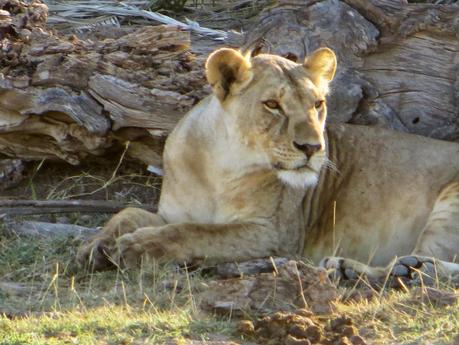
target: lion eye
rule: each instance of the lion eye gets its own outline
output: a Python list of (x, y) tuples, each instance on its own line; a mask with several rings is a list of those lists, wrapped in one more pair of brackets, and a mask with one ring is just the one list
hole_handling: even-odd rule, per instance
[(322, 108), (324, 104), (324, 100), (319, 100), (315, 102), (315, 105), (314, 105), (317, 110), (321, 109)]
[(269, 108), (272, 109), (280, 109), (280, 105), (277, 101), (273, 100), (268, 100), (264, 102), (264, 105)]

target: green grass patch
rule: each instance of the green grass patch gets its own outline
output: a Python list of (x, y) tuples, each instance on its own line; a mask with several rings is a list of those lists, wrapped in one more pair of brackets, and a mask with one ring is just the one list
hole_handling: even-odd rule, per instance
[(54, 312), (39, 316), (12, 320), (5, 317), (0, 319), (0, 344), (62, 344), (66, 343), (91, 344), (102, 344), (106, 343), (119, 344), (141, 343), (160, 344), (172, 339), (177, 339), (193, 337), (198, 337), (204, 340), (209, 338), (209, 335), (230, 333), (230, 324), (226, 322), (217, 322), (207, 316), (196, 314), (187, 308), (183, 308), (164, 311), (154, 311), (147, 309), (140, 309), (116, 305), (108, 305), (82, 311)]

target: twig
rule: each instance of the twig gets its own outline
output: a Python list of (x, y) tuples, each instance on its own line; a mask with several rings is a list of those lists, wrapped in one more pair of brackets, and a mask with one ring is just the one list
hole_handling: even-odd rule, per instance
[(127, 207), (135, 207), (154, 212), (156, 207), (146, 204), (132, 204), (113, 201), (93, 200), (0, 200), (0, 215), (24, 215), (52, 213), (70, 213), (74, 212), (89, 213), (115, 213)]

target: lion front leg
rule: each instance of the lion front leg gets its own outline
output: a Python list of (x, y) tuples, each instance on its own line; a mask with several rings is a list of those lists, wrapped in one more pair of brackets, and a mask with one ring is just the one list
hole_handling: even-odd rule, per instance
[(119, 263), (125, 267), (134, 267), (138, 265), (142, 257), (152, 258), (160, 262), (172, 262), (181, 263), (186, 262), (190, 263), (205, 260), (211, 263), (245, 260), (279, 254), (279, 235), (272, 227), (251, 223), (219, 224), (204, 224), (182, 223), (180, 224), (170, 224), (158, 227), (147, 227), (139, 229), (132, 233), (121, 236), (118, 240), (115, 255)]
[(113, 250), (117, 239), (121, 236), (135, 231), (140, 228), (148, 226), (160, 226), (165, 224), (164, 220), (157, 214), (153, 213), (137, 208), (126, 208), (112, 217), (103, 228), (102, 230), (93, 236), (80, 247), (77, 253), (77, 263), (81, 266), (89, 265), (92, 269), (101, 270), (111, 268), (113, 264), (110, 254)]

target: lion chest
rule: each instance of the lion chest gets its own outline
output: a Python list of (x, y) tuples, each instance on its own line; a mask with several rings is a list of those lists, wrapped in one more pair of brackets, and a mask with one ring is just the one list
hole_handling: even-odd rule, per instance
[(160, 203), (160, 211), (168, 222), (226, 223), (250, 221), (271, 217), (276, 210), (280, 189), (278, 181), (274, 174), (265, 172), (255, 172), (240, 176), (221, 171), (214, 175), (210, 172), (205, 179), (197, 179), (190, 175), (187, 182), (181, 181), (165, 181)]

